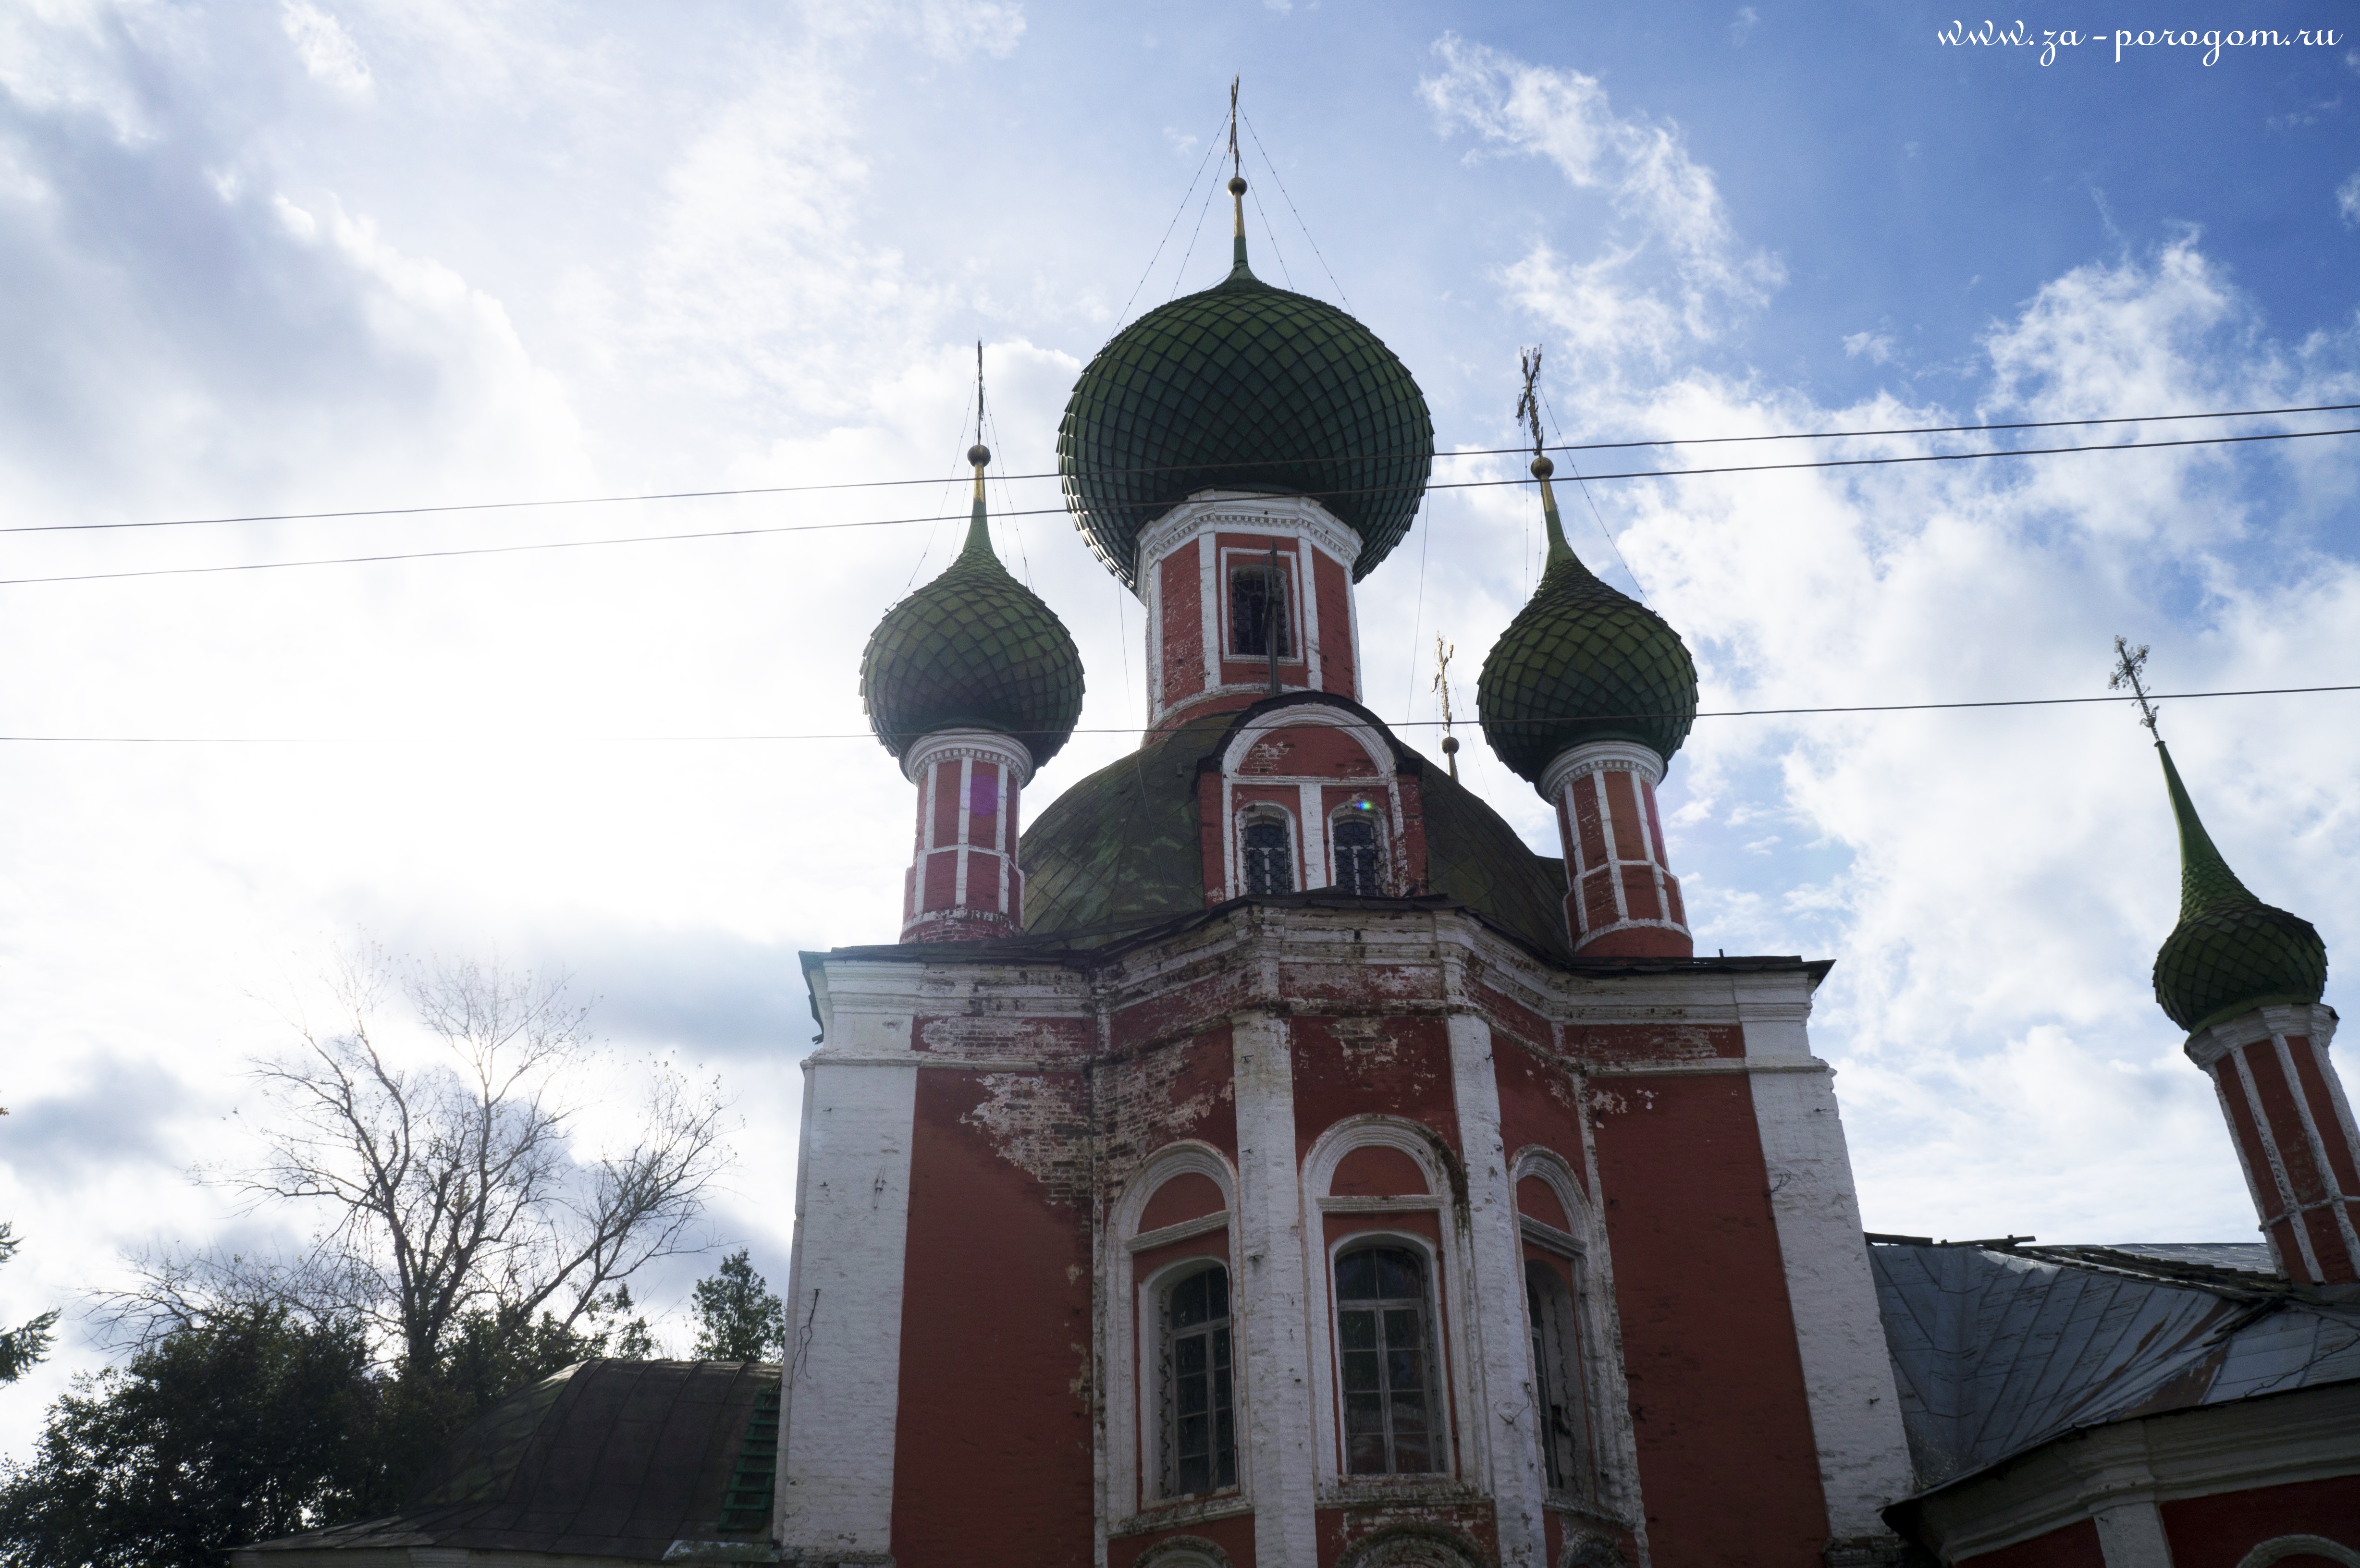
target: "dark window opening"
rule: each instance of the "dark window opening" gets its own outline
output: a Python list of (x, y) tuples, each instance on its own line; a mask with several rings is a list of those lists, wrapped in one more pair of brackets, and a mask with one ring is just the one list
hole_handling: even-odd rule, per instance
[(1244, 824), (1242, 852), (1245, 890), (1250, 895), (1286, 894), (1295, 891), (1293, 855), (1285, 822), (1262, 818)]
[(1269, 658), (1275, 639), (1277, 659), (1287, 661), (1297, 658), (1287, 602), (1287, 573), (1284, 563), (1276, 569), (1274, 592), (1273, 568), (1266, 563), (1234, 566), (1229, 575), (1231, 651), (1234, 657)]
[(1164, 1378), (1165, 1496), (1183, 1497), (1237, 1486), (1229, 1290), (1226, 1269), (1214, 1266), (1193, 1274), (1171, 1288), (1165, 1297)]
[(1525, 1266), (1535, 1383), (1535, 1399), (1540, 1414), (1537, 1433), (1548, 1488), (1553, 1491), (1587, 1491), (1583, 1455), (1586, 1418), (1581, 1389), (1581, 1371), (1571, 1299), (1561, 1275), (1549, 1263), (1529, 1258)]
[(1336, 890), (1353, 896), (1378, 897), (1383, 893), (1379, 841), (1372, 808), (1355, 806), (1338, 817), (1333, 823), (1333, 883)]
[(1398, 1247), (1371, 1247), (1343, 1254), (1336, 1263), (1337, 1319), (1347, 1472), (1357, 1475), (1430, 1473), (1440, 1468), (1434, 1388), (1431, 1323), (1425, 1266), (1418, 1253)]

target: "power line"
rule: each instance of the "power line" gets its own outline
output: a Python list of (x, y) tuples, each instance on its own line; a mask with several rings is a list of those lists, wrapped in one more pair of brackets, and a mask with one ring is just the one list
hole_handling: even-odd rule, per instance
[[(639, 493), (603, 495), (91, 523), (0, 525), (0, 534), (107, 530), (319, 520), (806, 494), (941, 484), (940, 476)], [(1680, 438), (1550, 445), (1545, 451), (1572, 452), (1782, 441), (1810, 441), (2071, 428), (2218, 419), (2243, 419), (2360, 409), (2360, 403), (2038, 421)], [(1239, 462), (1227, 467), (1296, 466), (1356, 461), (1395, 454), (1345, 453)], [(1466, 448), (1434, 452), (1435, 461), (1524, 454), (1523, 448)], [(1102, 474), (1156, 474), (1203, 468), (1202, 463), (1098, 467)], [(1002, 482), (1060, 480), (1065, 476), (1058, 471), (999, 474)], [(1589, 477), (1659, 476), (1684, 472), (1734, 472), (1718, 469)]]
[[(1971, 710), (2129, 702), (2133, 695), (2110, 695), (1699, 711), (1690, 716), (1699, 719)], [(0, 744), (313, 746), (420, 744), (418, 736), (356, 736), (342, 737), (0, 735)], [(856, 732), (522, 736), (522, 742), (541, 744), (736, 744), (875, 739), (872, 732)], [(2360, 683), (2302, 687), (2147, 693), (2149, 702), (2360, 691)], [(1677, 718), (1683, 715), (1658, 713), (1589, 716), (1597, 722)], [(1141, 726), (1078, 726), (1074, 734), (1141, 734)], [(1442, 727), (1446, 721), (1382, 721), (1393, 729)], [(1454, 723), (1489, 728), (1532, 727), (1460, 719)]]
[[(904, 525), (957, 519), (941, 516), (750, 527), (690, 532), (377, 553), (354, 556), (0, 579), (0, 587), (208, 574), (466, 557)], [(1645, 478), (1681, 478), (1749, 473), (1858, 467), (2095, 452), (2114, 452), (2247, 443), (2360, 434), (2360, 426), (2318, 430), (1984, 451), (1614, 473), (1585, 475), (1587, 482)], [(1528, 476), (1485, 480), (1434, 482), (1424, 486), (1428, 491), (1537, 484)], [(1323, 497), (1398, 493), (1404, 486), (1388, 485), (1318, 491)], [(1000, 517), (1052, 515), (1067, 509), (1060, 506), (1002, 510)]]

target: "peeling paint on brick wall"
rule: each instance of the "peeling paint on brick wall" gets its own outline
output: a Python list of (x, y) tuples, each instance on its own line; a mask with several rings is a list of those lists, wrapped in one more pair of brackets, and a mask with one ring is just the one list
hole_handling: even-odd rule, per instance
[(1077, 1073), (981, 1073), (984, 1099), (959, 1119), (986, 1132), (996, 1153), (1038, 1180), (1052, 1203), (1076, 1205), (1087, 1212), (1091, 1190), (1089, 1133), (1087, 1113), (1078, 1102), (1082, 1086)]

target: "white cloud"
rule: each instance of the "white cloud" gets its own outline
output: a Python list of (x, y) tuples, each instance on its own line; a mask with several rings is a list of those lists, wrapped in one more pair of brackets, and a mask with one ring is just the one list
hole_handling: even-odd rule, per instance
[(361, 49), (341, 22), (334, 16), (305, 0), (283, 0), (280, 23), (308, 73), (315, 80), (344, 94), (356, 97), (366, 94), (373, 84), (370, 71)]
[(1715, 339), (1728, 320), (1760, 306), (1785, 278), (1776, 257), (1740, 247), (1711, 171), (1691, 159), (1677, 126), (1615, 114), (1599, 80), (1576, 70), (1529, 64), (1493, 49), (1447, 35), (1434, 46), (1443, 69), (1419, 84), (1445, 135), (1463, 127), (1503, 151), (1549, 159), (1572, 187), (1606, 196), (1614, 222), (1595, 256), (1569, 262), (1546, 241), (1536, 241), (1506, 275), (1515, 299), (1564, 333), (1585, 357), (1605, 364), (1626, 359), (1661, 367), (1692, 344)]
[(2340, 214), (2347, 226), (2360, 226), (2360, 169), (2356, 169), (2337, 189), (2335, 192)]
[(1890, 332), (1874, 332), (1863, 331), (1845, 335), (1841, 341), (1847, 357), (1866, 357), (1874, 364), (1881, 365), (1888, 363), (1892, 358), (1896, 340)]
[(1730, 28), (1730, 41), (1734, 46), (1743, 46), (1761, 21), (1757, 11), (1752, 5), (1739, 7), (1733, 17)]
[(917, 31), (928, 51), (942, 60), (955, 61), (978, 52), (995, 59), (1005, 58), (1014, 51), (1027, 27), (1022, 6), (996, 0), (923, 0), (917, 12)]

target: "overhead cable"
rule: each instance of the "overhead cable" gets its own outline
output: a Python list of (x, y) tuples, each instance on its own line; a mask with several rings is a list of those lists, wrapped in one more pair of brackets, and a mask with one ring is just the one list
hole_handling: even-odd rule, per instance
[[(687, 532), (442, 549), (290, 561), (146, 569), (0, 579), (0, 587), (220, 573), (454, 558), (902, 525), (956, 519), (945, 514), (909, 517), (759, 526)], [(2251, 443), (2360, 434), (2360, 426), (2318, 430), (2000, 450), (1599, 474), (1582, 476), (1589, 482), (1646, 478), (1682, 478), (1736, 474), (1954, 462), (1993, 458)], [(1515, 477), (1488, 480), (1437, 482), (1425, 485), (1426, 491), (1532, 485), (1535, 479)], [(1324, 496), (1397, 493), (1403, 486), (1387, 485), (1317, 492)], [(997, 517), (1049, 515), (1066, 510), (1060, 506), (1006, 510), (992, 514)]]
[[(0, 525), (0, 534), (104, 530), (320, 520), (807, 494), (942, 484), (943, 475), (923, 477), (684, 490), (567, 497), (71, 524)], [(1575, 452), (1783, 441), (1813, 441), (2072, 428), (2219, 419), (2244, 419), (2360, 409), (2360, 403), (2002, 423), (1678, 438), (1549, 445), (1546, 452)], [(1360, 461), (1397, 454), (1344, 454), (1243, 461), (1222, 465), (1230, 468), (1287, 466)], [(1094, 473), (1113, 475), (1199, 470), (1206, 463), (1094, 467)], [(1435, 461), (1524, 453), (1526, 447), (1456, 449), (1434, 452)], [(1001, 482), (1057, 480), (1065, 477), (1057, 471), (997, 474)], [(1668, 470), (1589, 477), (1651, 477), (1693, 472), (1738, 472), (1742, 469)], [(1513, 480), (1461, 483), (1523, 483)], [(2073, 448), (2025, 451), (2096, 450)]]
[[(1821, 715), (2038, 707), (2133, 702), (2132, 695), (2109, 695), (1697, 711), (1694, 719)], [(0, 744), (313, 746), (420, 744), (418, 736), (212, 736), (0, 735)], [(531, 735), (517, 737), (528, 744), (706, 744), (777, 743), (874, 739), (872, 731), (680, 735)], [(2298, 687), (2146, 693), (2149, 702), (2360, 691), (2360, 683)], [(1683, 717), (1676, 713), (1585, 715), (1593, 722), (1650, 720)], [(1134, 735), (1142, 733), (1140, 725), (1077, 727), (1074, 734)], [(1381, 720), (1391, 729), (1441, 727), (1455, 721)], [(1458, 719), (1457, 726), (1481, 728), (1527, 727), (1526, 723), (1485, 724), (1480, 720)], [(1544, 725), (1556, 721), (1530, 721)]]

